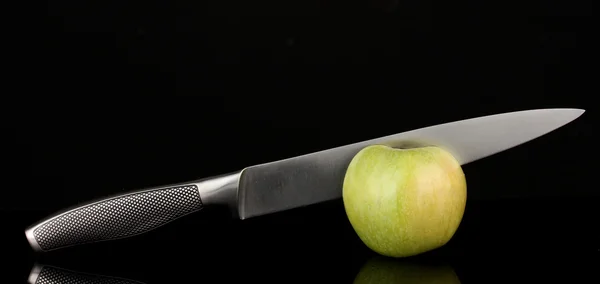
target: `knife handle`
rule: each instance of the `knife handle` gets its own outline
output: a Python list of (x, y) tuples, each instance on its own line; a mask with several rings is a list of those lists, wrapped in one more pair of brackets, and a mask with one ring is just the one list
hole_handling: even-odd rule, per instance
[(58, 213), (26, 229), (26, 236), (32, 248), (36, 251), (48, 251), (70, 246), (129, 237), (141, 234), (157, 228), (188, 214), (198, 211), (207, 205), (217, 204), (224, 205), (235, 205), (237, 200), (237, 191), (239, 179), (241, 172), (235, 173), (188, 183), (129, 192), (95, 201)]
[(41, 266), (35, 265), (28, 278), (28, 284), (66, 284), (64, 283), (72, 284), (104, 284), (108, 283), (113, 284), (144, 284), (138, 281), (122, 278), (92, 274), (77, 272), (51, 266)]

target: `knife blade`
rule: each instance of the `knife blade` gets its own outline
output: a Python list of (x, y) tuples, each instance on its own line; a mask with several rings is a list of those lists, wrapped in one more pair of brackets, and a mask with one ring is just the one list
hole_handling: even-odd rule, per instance
[(499, 114), (457, 121), (423, 128), (286, 159), (247, 167), (236, 172), (189, 182), (134, 191), (94, 201), (61, 211), (27, 228), (25, 232), (28, 242), (35, 251), (48, 251), (80, 244), (131, 237), (155, 229), (181, 217), (197, 211), (207, 206), (226, 205), (230, 207), (233, 215), (238, 218), (245, 219), (340, 198), (342, 194), (342, 184), (346, 169), (353, 157), (364, 147), (377, 144), (398, 148), (405, 148), (425, 146), (436, 146), (446, 149), (463, 165), (511, 148), (546, 134), (574, 120), (586, 111), (579, 109), (565, 109), (540, 109)]

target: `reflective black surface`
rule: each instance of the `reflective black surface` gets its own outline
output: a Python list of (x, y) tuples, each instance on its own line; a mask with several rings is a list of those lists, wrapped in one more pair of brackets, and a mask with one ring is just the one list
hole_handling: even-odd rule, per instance
[[(230, 220), (216, 210), (204, 214), (192, 215), (149, 234), (130, 239), (96, 244), (36, 255), (29, 249), (23, 236), (19, 234), (24, 224), (41, 216), (43, 212), (10, 212), (3, 222), (10, 238), (3, 242), (3, 253), (9, 253), (19, 268), (11, 271), (17, 279), (26, 279), (34, 263), (82, 272), (125, 278), (148, 283), (198, 282), (203, 281), (218, 282), (260, 281), (269, 282), (322, 282), (351, 283), (364, 265), (377, 256), (362, 245), (347, 222), (340, 202), (333, 202), (242, 222)], [(600, 254), (597, 229), (597, 199), (542, 200), (510, 200), (469, 203), (463, 223), (454, 238), (445, 247), (417, 257), (399, 260), (384, 260), (382, 266), (387, 262), (402, 275), (412, 271), (417, 274), (447, 275), (452, 270), (462, 283), (549, 281), (559, 279), (563, 281), (587, 281), (598, 277), (596, 272)], [(413, 283), (438, 283), (426, 277), (427, 281)]]
[(53, 1), (44, 6), (44, 22), (17, 20), (26, 29), (6, 45), (17, 47), (19, 53), (6, 53), (19, 63), (9, 71), (9, 82), (17, 85), (2, 103), (0, 143), (3, 163), (0, 205), (0, 254), (6, 262), (0, 283), (25, 282), (35, 263), (79, 272), (126, 278), (144, 283), (249, 282), (351, 283), (375, 255), (360, 243), (345, 217), (341, 200), (244, 221), (234, 220), (218, 208), (190, 215), (145, 236), (35, 255), (28, 246), (23, 231), (28, 225), (62, 208), (124, 190), (172, 183), (230, 172), (248, 166), (444, 122), (517, 110), (552, 107), (574, 107), (588, 110), (580, 119), (539, 139), (464, 167), (468, 184), (468, 206), (458, 234), (445, 247), (421, 256), (381, 267), (390, 278), (455, 273), (461, 283), (597, 282), (600, 248), (595, 123), (597, 119), (595, 65), (597, 31), (593, 29), (591, 1), (220, 1), (112, 2)]

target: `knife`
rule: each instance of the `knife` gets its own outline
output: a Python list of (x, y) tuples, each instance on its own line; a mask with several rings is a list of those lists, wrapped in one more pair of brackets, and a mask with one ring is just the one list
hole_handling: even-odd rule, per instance
[(78, 272), (52, 266), (35, 264), (30, 273), (28, 279), (28, 284), (145, 284), (138, 281), (122, 278)]
[(414, 130), (277, 161), (247, 167), (239, 171), (214, 177), (125, 193), (90, 202), (55, 214), (27, 228), (25, 232), (28, 241), (34, 251), (49, 251), (70, 246), (135, 236), (157, 228), (188, 214), (195, 212), (207, 206), (227, 205), (236, 218), (245, 219), (340, 198), (342, 194), (342, 185), (346, 169), (355, 154), (367, 146), (377, 144), (398, 148), (406, 148), (422, 146), (436, 146), (446, 149), (463, 165), (522, 144), (554, 130), (572, 121), (583, 114), (585, 110), (564, 108), (560, 109), (540, 109), (505, 113), (457, 121)]

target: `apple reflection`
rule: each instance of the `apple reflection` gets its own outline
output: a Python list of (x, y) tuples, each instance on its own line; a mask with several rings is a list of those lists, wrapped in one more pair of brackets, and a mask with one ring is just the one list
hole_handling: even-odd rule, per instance
[(378, 256), (365, 263), (355, 278), (353, 284), (372, 284), (376, 283), (381, 284), (393, 283), (412, 284), (457, 284), (461, 283), (458, 277), (450, 265), (437, 265), (421, 264), (398, 259)]

